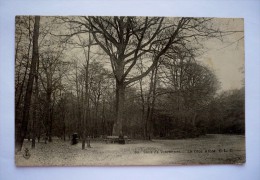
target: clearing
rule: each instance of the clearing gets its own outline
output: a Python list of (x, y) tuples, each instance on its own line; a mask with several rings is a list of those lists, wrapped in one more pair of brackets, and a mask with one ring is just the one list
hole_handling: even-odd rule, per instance
[[(103, 166), (110, 165), (114, 166), (123, 165), (170, 165), (193, 164), (240, 164), (245, 162), (245, 136), (237, 135), (220, 135), (212, 134), (197, 138), (180, 140), (155, 140), (149, 141), (133, 140), (128, 144), (123, 145), (117, 144), (107, 144), (102, 141), (91, 141), (92, 148), (86, 148), (85, 150), (81, 150), (81, 143), (71, 146), (69, 141), (63, 141), (55, 138), (52, 143), (44, 144), (43, 142), (37, 143), (35, 149), (30, 149), (31, 142), (25, 140), (22, 151), (15, 155), (16, 166)], [(25, 148), (29, 149), (30, 156), (29, 160), (23, 157)]]

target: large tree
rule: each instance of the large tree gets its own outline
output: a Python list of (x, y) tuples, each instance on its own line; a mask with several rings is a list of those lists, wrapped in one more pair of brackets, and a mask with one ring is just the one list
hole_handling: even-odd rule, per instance
[(34, 78), (35, 78), (36, 70), (37, 63), (39, 59), (39, 50), (38, 46), (40, 17), (39, 16), (35, 16), (34, 28), (33, 35), (33, 39), (32, 58), (30, 68), (29, 77), (28, 79), (26, 91), (24, 99), (23, 114), (22, 118), (21, 125), (17, 127), (16, 142), (16, 151), (21, 151), (22, 145), (23, 145), (23, 141), (26, 135), (29, 119), (30, 108), (31, 104), (31, 100), (33, 88)]
[[(118, 17), (83, 17), (63, 18), (64, 21), (70, 24), (68, 37), (78, 34), (91, 33), (95, 41), (108, 57), (110, 61), (114, 76), (116, 80), (116, 118), (113, 129), (113, 134), (118, 135), (123, 134), (122, 128), (124, 119), (123, 114), (124, 113), (125, 93), (126, 86), (134, 82), (139, 80), (149, 74), (153, 69), (161, 58), (167, 52), (169, 48), (181, 47), (185, 49), (195, 50), (193, 42), (197, 42), (196, 47), (198, 47), (200, 38), (216, 37), (220, 36), (219, 32), (212, 24), (211, 19), (203, 18), (173, 18), (151, 17)], [(136, 74), (134, 75), (137, 62), (141, 60), (141, 57), (146, 57), (146, 69), (140, 74)]]

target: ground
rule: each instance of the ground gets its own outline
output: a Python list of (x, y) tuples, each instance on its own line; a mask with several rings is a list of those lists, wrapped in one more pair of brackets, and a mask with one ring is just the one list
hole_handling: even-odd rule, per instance
[[(107, 144), (101, 141), (91, 141), (91, 147), (84, 150), (81, 149), (81, 143), (71, 146), (69, 141), (63, 141), (59, 139), (54, 139), (53, 143), (44, 144), (44, 142), (36, 143), (36, 149), (30, 149), (31, 142), (25, 141), (22, 151), (15, 155), (16, 165), (19, 166), (98, 166), (102, 166), (111, 165), (115, 166), (120, 165), (170, 165), (193, 164), (240, 164), (245, 162), (245, 137), (238, 135), (207, 135), (195, 139), (175, 140), (155, 140), (149, 141), (133, 140), (128, 144), (123, 145), (117, 144)], [(30, 156), (28, 159), (24, 158), (25, 148), (29, 149)]]

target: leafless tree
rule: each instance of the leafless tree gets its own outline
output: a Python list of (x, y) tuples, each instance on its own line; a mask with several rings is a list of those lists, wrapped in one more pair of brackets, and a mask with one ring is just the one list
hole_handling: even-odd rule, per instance
[[(66, 22), (77, 24), (77, 31), (75, 31), (68, 36), (79, 33), (91, 32), (95, 41), (109, 57), (116, 81), (116, 92), (117, 102), (116, 109), (117, 119), (114, 125), (113, 134), (119, 135), (124, 133), (122, 131), (125, 89), (126, 85), (136, 81), (147, 75), (159, 61), (160, 57), (164, 55), (170, 47), (178, 45), (186, 48), (190, 47), (187, 44), (194, 40), (198, 41), (200, 37), (219, 37), (220, 35), (218, 30), (213, 28), (210, 22), (210, 19), (190, 18), (177, 18), (173, 20), (165, 18), (155, 17), (82, 17), (78, 19), (67, 19)], [(141, 57), (155, 51), (155, 46), (158, 46), (159, 43), (162, 46), (156, 52), (156, 54), (149, 66), (143, 73), (133, 77), (129, 77), (131, 71)]]
[(29, 77), (27, 85), (26, 92), (24, 99), (23, 115), (22, 118), (21, 127), (18, 126), (16, 137), (16, 151), (21, 151), (22, 145), (23, 145), (23, 141), (25, 137), (27, 132), (27, 128), (29, 119), (29, 114), (30, 110), (32, 93), (33, 89), (34, 78), (35, 78), (37, 62), (39, 61), (39, 51), (38, 47), (39, 29), (40, 18), (39, 16), (35, 16), (35, 21), (34, 25), (33, 38), (32, 58), (30, 69)]

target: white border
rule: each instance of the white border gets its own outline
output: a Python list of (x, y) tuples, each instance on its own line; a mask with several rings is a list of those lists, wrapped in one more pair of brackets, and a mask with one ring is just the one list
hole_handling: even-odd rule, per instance
[[(0, 0), (0, 180), (13, 179), (39, 180), (54, 179), (123, 179), (127, 180), (138, 179), (209, 179), (213, 180), (238, 179), (260, 179), (260, 60), (260, 1), (247, 0), (182, 0), (79, 0), (46, 0), (42, 1), (32, 0)], [(60, 167), (42, 168), (16, 168), (14, 162), (14, 19), (15, 15), (132, 15), (169, 16), (224, 17), (240, 17), (245, 18), (245, 25), (246, 91), (246, 146), (247, 160), (246, 164), (241, 166), (231, 165), (183, 166), (153, 167), (78, 167), (64, 168)]]

